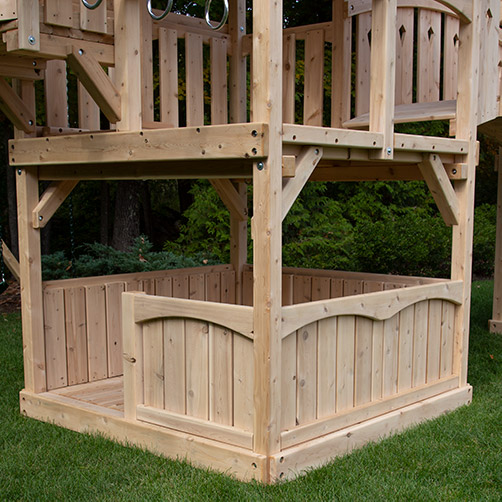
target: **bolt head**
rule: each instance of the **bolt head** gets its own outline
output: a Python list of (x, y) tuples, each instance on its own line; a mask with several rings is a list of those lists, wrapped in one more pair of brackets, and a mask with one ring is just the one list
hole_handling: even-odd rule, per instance
[(20, 169), (17, 170), (18, 175), (21, 175), (22, 174), (22, 170)]
[(257, 167), (259, 171), (260, 169), (260, 171), (264, 169), (264, 163), (262, 162), (258, 162)]
[(39, 216), (38, 218), (40, 222), (41, 221), (43, 220), (43, 216)]
[(29, 120), (28, 123), (31, 127), (33, 124), (33, 120)]
[(36, 38), (32, 35), (31, 34), (28, 38), (28, 41), (30, 45), (35, 45), (36, 43)]
[(240, 31), (243, 32), (244, 32), (244, 27), (242, 26), (240, 26)]
[(79, 49), (78, 53), (80, 54), (78, 55), (83, 55), (84, 51), (81, 49)]
[(392, 148), (390, 147), (388, 148), (387, 149), (387, 154), (390, 155), (392, 154)]
[(452, 171), (453, 175), (456, 175), (457, 173), (457, 169), (453, 169)]

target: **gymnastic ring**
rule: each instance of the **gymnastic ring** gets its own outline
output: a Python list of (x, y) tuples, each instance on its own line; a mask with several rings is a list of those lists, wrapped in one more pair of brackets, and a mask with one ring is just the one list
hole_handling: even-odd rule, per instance
[(206, 0), (205, 9), (205, 18), (206, 22), (211, 29), (216, 30), (220, 30), (224, 26), (227, 21), (229, 13), (229, 7), (228, 0), (223, 0), (224, 6), (224, 11), (222, 19), (219, 24), (213, 25), (210, 19), (209, 13), (212, 0)]
[(102, 2), (102, 0), (95, 0), (97, 1), (93, 4), (90, 3), (86, 0), (82, 0), (83, 5), (87, 8), (91, 10), (93, 10), (99, 7)]
[(147, 5), (147, 9), (150, 15), (155, 21), (159, 21), (165, 18), (170, 12), (172, 8), (174, 0), (168, 0), (168, 2), (166, 8), (162, 14), (158, 15), (154, 14), (154, 13), (151, 6), (151, 1), (153, 0), (148, 0)]

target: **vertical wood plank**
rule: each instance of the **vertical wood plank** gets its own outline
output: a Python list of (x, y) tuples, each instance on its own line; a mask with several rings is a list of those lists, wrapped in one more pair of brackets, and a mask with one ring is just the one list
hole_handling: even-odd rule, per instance
[(412, 103), (413, 97), (413, 52), (414, 30), (414, 8), (399, 8), (397, 11), (397, 32), (396, 55), (396, 105)]
[(294, 290), (294, 276), (291, 274), (282, 274), (282, 306), (294, 305), (294, 298), (293, 294)]
[(52, 127), (67, 127), (68, 123), (67, 81), (66, 74), (66, 61), (53, 60), (47, 62), (45, 83), (46, 116), (47, 126)]
[(311, 30), (306, 33), (305, 50), (305, 78), (304, 101), (304, 125), (323, 126), (323, 92), (324, 70), (324, 30)]
[(97, 285), (95, 286), (86, 286), (85, 291), (87, 309), (86, 310), (87, 335), (88, 343), (88, 361), (89, 381), (94, 381), (108, 378), (107, 343), (106, 304), (106, 294), (104, 285)]
[(337, 317), (331, 318), (319, 321), (318, 326), (318, 352), (317, 399), (318, 403), (317, 410), (317, 417), (322, 418), (336, 413), (336, 385), (337, 363)]
[(371, 13), (365, 13), (357, 16), (357, 27), (356, 50), (357, 57), (356, 62), (356, 88), (355, 111), (356, 116), (369, 112), (370, 108), (370, 76), (371, 56), (370, 37), (372, 22), (372, 18)]
[(47, 389), (50, 390), (68, 386), (67, 373), (66, 340), (65, 333), (64, 289), (60, 288), (56, 289), (48, 289), (44, 291), (44, 323), (46, 354), (47, 376)]
[(317, 407), (317, 328), (317, 323), (313, 323), (304, 327), (297, 332), (297, 378), (298, 382), (297, 387), (297, 424), (302, 425), (314, 421), (316, 417)]
[(427, 383), (431, 383), (439, 379), (440, 371), (441, 336), (442, 306), (442, 302), (439, 300), (431, 300), (429, 303), (429, 318), (428, 335), (427, 358)]
[(440, 378), (446, 377), (452, 375), (453, 354), (454, 332), (454, 325), (455, 307), (452, 303), (444, 301), (442, 308), (441, 339), (441, 349)]
[(333, 298), (338, 298), (343, 297), (343, 288), (344, 284), (342, 279), (332, 279), (331, 282), (331, 288), (330, 297)]
[(383, 371), (383, 397), (391, 396), (397, 393), (398, 375), (398, 360), (399, 338), (399, 314), (398, 314), (388, 320), (384, 321), (384, 348)]
[(427, 339), (428, 327), (429, 305), (427, 301), (416, 303), (415, 308), (414, 335), (413, 350), (413, 376), (412, 383), (413, 387), (417, 387), (426, 383), (427, 358)]
[(354, 407), (354, 371), (355, 349), (355, 316), (338, 316), (337, 343), (336, 381), (336, 411), (340, 412)]
[(233, 425), (233, 333), (229, 330), (215, 325), (211, 325), (209, 335), (209, 375), (210, 401), (209, 419), (214, 422), (226, 425)]
[(296, 304), (310, 302), (312, 297), (312, 278), (307, 276), (294, 276), (294, 282), (293, 303)]
[(369, 319), (357, 316), (356, 321), (355, 362), (355, 390), (354, 392), (355, 406), (365, 404), (371, 401), (372, 391), (372, 362), (373, 356), (372, 352), (373, 328), (373, 321)]
[(182, 298), (189, 299), (189, 278), (187, 274), (182, 276), (175, 276), (173, 279), (173, 297), (178, 298)]
[(210, 38), (211, 80), (211, 124), (214, 125), (228, 123), (228, 95), (227, 72), (227, 43), (226, 39), (214, 38)]
[(73, 3), (66, 0), (45, 0), (44, 11), (45, 22), (52, 25), (71, 28), (73, 27)]
[(296, 73), (296, 38), (295, 34), (289, 34), (284, 37), (283, 58), (283, 119), (284, 123), (295, 124), (295, 95)]
[(333, 31), (332, 54), (332, 80), (331, 84), (332, 96), (331, 123), (331, 127), (337, 128), (341, 128), (343, 123), (350, 119), (351, 111), (352, 63), (352, 18), (345, 15), (345, 4), (344, 0), (333, 0), (332, 5), (332, 25)]
[(107, 33), (107, 15), (106, 0), (98, 7), (94, 9), (89, 9), (85, 7), (83, 3), (80, 3), (80, 29), (86, 31), (90, 31), (100, 33)]
[(185, 369), (185, 322), (181, 319), (167, 319), (163, 321), (164, 325), (164, 371), (165, 383), (164, 387), (165, 393), (164, 397), (165, 409), (182, 414), (186, 413), (186, 392)]
[(173, 127), (179, 127), (178, 77), (178, 38), (176, 30), (170, 30), (163, 28), (159, 28), (159, 70), (160, 118), (162, 122), (170, 124)]
[(281, 430), (287, 430), (297, 426), (297, 357), (298, 353), (297, 348), (297, 333), (295, 332), (283, 339), (282, 344), (281, 383)]
[(38, 0), (17, 0), (17, 16), (18, 26), (19, 48), (31, 51), (40, 51), (40, 5)]
[(99, 107), (87, 91), (83, 85), (79, 81), (78, 88), (78, 99), (79, 121), (79, 127), (83, 129), (87, 129), (91, 131), (95, 131), (100, 130), (100, 111)]
[(65, 313), (67, 354), (68, 368), (68, 384), (73, 385), (88, 382), (88, 363), (86, 318), (85, 289), (80, 287), (65, 289)]
[(172, 297), (173, 295), (173, 282), (172, 277), (163, 277), (155, 279), (155, 290), (157, 296)]
[(190, 275), (189, 280), (190, 287), (189, 294), (189, 299), (193, 300), (197, 300), (204, 301), (205, 299), (205, 279), (204, 274), (198, 274), (194, 275)]
[(324, 277), (313, 277), (312, 282), (312, 301), (316, 301), (320, 300), (329, 299), (330, 297), (330, 293), (331, 279)]
[(122, 328), (121, 305), (121, 295), (125, 290), (125, 283), (111, 283), (106, 285), (106, 301), (107, 323), (108, 369), (108, 376), (111, 377), (121, 375), (123, 371), (122, 354)]
[(364, 293), (363, 292), (363, 281), (357, 280), (344, 280), (343, 291), (343, 295), (344, 297), (356, 295)]
[(221, 301), (221, 274), (218, 272), (213, 272), (206, 275), (205, 280), (205, 301), (220, 303)]
[(154, 122), (154, 96), (153, 73), (153, 48), (152, 43), (153, 21), (146, 8), (140, 9), (141, 35), (141, 87), (142, 91), (141, 95), (142, 113), (143, 121)]
[(364, 281), (363, 286), (363, 293), (370, 293), (374, 292), (383, 291), (384, 289), (384, 285), (382, 282), (374, 281)]
[(238, 334), (234, 334), (233, 392), (234, 412), (234, 426), (243, 430), (249, 431), (253, 431), (253, 411), (254, 407), (253, 402), (254, 372), (254, 367), (250, 362), (253, 356), (253, 342), (247, 338)]
[(141, 282), (141, 288), (140, 286), (141, 291), (142, 291), (149, 295), (154, 295), (155, 293), (155, 280), (153, 279), (143, 279)]
[(226, 271), (221, 273), (221, 303), (236, 304), (236, 273), (233, 271)]
[(144, 368), (144, 404), (150, 406), (161, 409), (164, 409), (164, 357), (163, 334), (163, 320), (156, 320), (143, 323), (143, 346)]
[(399, 337), (398, 392), (402, 392), (406, 390), (411, 389), (412, 385), (413, 359), (413, 348), (414, 328), (415, 306), (410, 306), (399, 313)]
[(459, 19), (449, 15), (446, 15), (444, 25), (443, 74), (443, 100), (452, 100), (457, 98), (458, 76), (458, 60), (459, 38)]
[(373, 336), (372, 359), (372, 401), (373, 401), (383, 398), (383, 389), (384, 345), (384, 330), (385, 326), (383, 321), (374, 321), (373, 326)]
[(209, 406), (208, 383), (209, 372), (208, 361), (208, 338), (209, 328), (207, 323), (186, 320), (185, 325), (186, 347), (186, 411), (188, 415), (198, 418), (205, 419), (209, 419)]
[(249, 271), (243, 272), (243, 299), (242, 304), (245, 306), (253, 306), (253, 272)]
[(417, 62), (418, 66), (417, 97), (417, 102), (433, 102), (439, 100), (441, 51), (441, 14), (427, 9), (420, 9), (418, 21), (418, 49)]
[(204, 125), (204, 96), (203, 73), (203, 43), (202, 36), (187, 32), (185, 41), (186, 57), (186, 99), (187, 119), (186, 121), (188, 126), (199, 126)]

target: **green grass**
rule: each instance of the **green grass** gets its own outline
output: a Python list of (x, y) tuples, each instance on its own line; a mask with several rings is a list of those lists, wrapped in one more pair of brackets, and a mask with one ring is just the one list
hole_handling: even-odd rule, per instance
[(242, 483), (221, 474), (194, 468), (186, 463), (169, 461), (135, 448), (126, 448), (100, 437), (79, 434), (23, 417), (18, 413), (18, 393), (23, 383), (21, 330), (19, 314), (0, 316), (0, 501), (125, 500), (137, 501), (298, 500), (502, 500), (502, 335), (488, 334), (487, 322), (491, 315), (491, 281), (474, 284), (473, 295), (469, 381), (474, 387), (474, 397), (471, 405), (376, 444), (372, 444), (294, 481), (269, 487), (254, 483)]

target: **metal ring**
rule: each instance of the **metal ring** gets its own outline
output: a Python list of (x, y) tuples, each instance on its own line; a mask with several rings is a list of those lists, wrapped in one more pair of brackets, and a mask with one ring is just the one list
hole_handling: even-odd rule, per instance
[(209, 13), (212, 0), (206, 0), (205, 9), (205, 18), (206, 22), (211, 29), (216, 30), (220, 30), (225, 24), (228, 18), (229, 12), (229, 7), (228, 0), (223, 0), (224, 6), (224, 11), (223, 16), (219, 24), (213, 25), (210, 19)]
[(87, 8), (91, 10), (98, 8), (102, 2), (102, 0), (95, 0), (97, 1), (93, 4), (90, 3), (86, 0), (82, 0), (83, 5)]
[(168, 2), (166, 8), (162, 14), (158, 15), (154, 14), (154, 13), (151, 6), (151, 1), (153, 0), (148, 0), (147, 5), (147, 9), (150, 15), (154, 20), (159, 21), (165, 18), (170, 12), (172, 8), (174, 0), (168, 0)]

